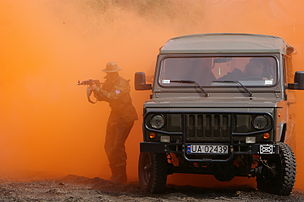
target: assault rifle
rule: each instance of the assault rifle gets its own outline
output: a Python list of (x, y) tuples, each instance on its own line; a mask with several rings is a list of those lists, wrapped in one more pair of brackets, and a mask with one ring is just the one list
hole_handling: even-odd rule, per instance
[(102, 84), (99, 80), (95, 80), (89, 79), (91, 80), (79, 81), (78, 80), (78, 85), (83, 85), (90, 86), (87, 88), (87, 92), (86, 92), (88, 100), (90, 103), (94, 104), (98, 101), (92, 101), (90, 97), (92, 96), (90, 95), (94, 92), (93, 91), (90, 87), (94, 85), (97, 85), (99, 88)]
[(98, 80), (94, 80), (91, 79), (83, 81), (78, 81), (78, 85), (86, 85), (91, 86), (95, 84), (95, 85), (100, 86), (102, 83)]

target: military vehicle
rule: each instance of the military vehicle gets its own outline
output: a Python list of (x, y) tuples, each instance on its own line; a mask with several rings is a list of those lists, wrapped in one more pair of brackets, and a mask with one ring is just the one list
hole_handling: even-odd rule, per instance
[(153, 84), (148, 84), (144, 72), (135, 72), (135, 90), (152, 90), (151, 99), (144, 103), (143, 112), (143, 140), (140, 144), (140, 153), (138, 169), (140, 186), (146, 191), (153, 193), (165, 192), (167, 176), (174, 173), (185, 173), (213, 175), (217, 180), (228, 181), (237, 176), (256, 177), (257, 186), (259, 190), (280, 195), (290, 195), (294, 185), (296, 172), (296, 164), (294, 155), (290, 147), (286, 143), (288, 127), (288, 103), (287, 89), (304, 90), (304, 71), (295, 72), (294, 83), (288, 83), (287, 78), (291, 71), (291, 55), (295, 50), (279, 37), (266, 35), (222, 33), (224, 34), (200, 34), (177, 37), (171, 39), (161, 47), (157, 60)]

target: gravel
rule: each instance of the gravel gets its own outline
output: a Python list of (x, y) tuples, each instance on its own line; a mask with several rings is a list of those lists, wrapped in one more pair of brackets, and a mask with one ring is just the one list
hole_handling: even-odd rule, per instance
[(61, 201), (74, 202), (83, 201), (87, 202), (96, 201), (102, 201), (106, 202), (115, 201), (135, 201), (146, 202), (187, 201), (270, 201), (304, 201), (304, 194), (296, 191), (287, 197), (274, 195), (261, 192), (249, 187), (236, 187), (216, 189), (210, 189), (188, 186), (182, 186), (168, 185), (166, 193), (159, 195), (151, 195), (142, 192), (136, 182), (125, 185), (120, 185), (114, 184), (109, 181), (99, 178), (89, 178), (71, 175), (60, 179), (52, 180), (45, 180), (26, 182), (14, 182), (7, 180), (0, 180), (0, 201)]

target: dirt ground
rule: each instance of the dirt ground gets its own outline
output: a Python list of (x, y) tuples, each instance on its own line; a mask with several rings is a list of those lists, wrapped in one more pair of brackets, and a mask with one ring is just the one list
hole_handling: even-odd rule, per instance
[(76, 176), (67, 176), (63, 178), (55, 180), (49, 180), (26, 182), (13, 182), (6, 180), (0, 180), (0, 201), (80, 201), (84, 201), (88, 202), (93, 201), (156, 201), (200, 201), (204, 200), (209, 201), (304, 201), (304, 194), (297, 192), (292, 193), (291, 196), (285, 197), (263, 193), (247, 187), (235, 187), (227, 189), (204, 189), (196, 187), (184, 186), (179, 186), (169, 185), (165, 194), (159, 195), (147, 195), (141, 191), (136, 182), (125, 185), (117, 185), (113, 184), (109, 181), (99, 178), (88, 178)]

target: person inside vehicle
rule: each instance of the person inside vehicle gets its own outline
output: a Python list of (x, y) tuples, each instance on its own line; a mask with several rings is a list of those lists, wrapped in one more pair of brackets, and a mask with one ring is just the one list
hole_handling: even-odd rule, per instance
[(252, 58), (248, 64), (246, 66), (244, 72), (244, 76), (246, 80), (266, 80), (271, 78), (269, 78), (270, 76), (268, 71), (267, 73), (267, 70), (269, 66), (268, 61), (263, 58)]
[(259, 58), (251, 58), (249, 62), (245, 67), (244, 71), (239, 70), (241, 69), (236, 68), (231, 72), (218, 79), (219, 81), (230, 80), (234, 81), (243, 80), (265, 80), (272, 79), (271, 76), (272, 75), (270, 69), (269, 71), (269, 67), (272, 65), (269, 61), (269, 59)]

